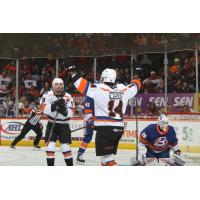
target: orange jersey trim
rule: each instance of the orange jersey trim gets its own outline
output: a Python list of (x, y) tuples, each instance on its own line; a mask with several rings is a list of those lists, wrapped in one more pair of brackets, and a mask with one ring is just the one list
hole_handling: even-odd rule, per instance
[(85, 109), (84, 112), (85, 114), (89, 114), (93, 112), (92, 111), (91, 109)]
[(64, 152), (63, 154), (65, 158), (67, 157), (71, 157), (72, 155), (71, 151), (70, 153), (66, 153)]
[(49, 156), (54, 156), (56, 154), (53, 152), (46, 152), (46, 155)]
[(138, 86), (138, 90), (140, 90), (141, 86), (141, 81), (138, 79), (134, 79), (133, 78), (132, 83), (134, 83)]
[(42, 102), (41, 107), (42, 112), (44, 112), (44, 110), (47, 105), (43, 103)]
[(147, 145), (148, 141), (147, 143), (147, 139), (146, 141), (140, 134), (139, 140), (140, 142), (146, 145)]
[(78, 88), (77, 89), (80, 93), (84, 94), (84, 92), (88, 82), (87, 81), (86, 79), (82, 78)]
[(81, 143), (80, 147), (81, 147), (86, 149), (88, 145), (87, 143)]

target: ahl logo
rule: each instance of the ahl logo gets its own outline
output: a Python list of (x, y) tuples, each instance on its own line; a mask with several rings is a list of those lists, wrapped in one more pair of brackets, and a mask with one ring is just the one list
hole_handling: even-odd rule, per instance
[(7, 122), (3, 124), (2, 123), (1, 130), (1, 131), (7, 134), (11, 134), (15, 135), (20, 133), (24, 125), (23, 123), (17, 122)]
[(162, 148), (167, 146), (168, 142), (166, 137), (160, 137), (155, 141), (154, 145), (155, 147), (159, 148), (163, 147)]

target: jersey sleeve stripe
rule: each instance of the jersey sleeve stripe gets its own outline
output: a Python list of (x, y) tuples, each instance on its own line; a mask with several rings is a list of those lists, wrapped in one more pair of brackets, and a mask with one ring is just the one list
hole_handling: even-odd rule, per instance
[(141, 143), (147, 145), (147, 143), (148, 143), (146, 139), (144, 139), (140, 134), (139, 140)]
[(93, 109), (86, 109), (85, 108), (84, 113), (87, 114), (93, 113), (92, 110)]
[(75, 86), (80, 93), (85, 94), (87, 93), (88, 88), (89, 84), (87, 80), (83, 78), (82, 77), (79, 83), (79, 79), (75, 84)]
[(102, 89), (104, 91), (111, 92), (111, 90), (103, 88), (99, 88)]
[(42, 112), (44, 112), (45, 108), (47, 105), (43, 103), (42, 102), (41, 107)]
[(133, 81), (132, 79), (132, 84), (136, 84), (138, 89), (138, 92), (141, 88), (141, 81), (138, 79), (134, 79)]

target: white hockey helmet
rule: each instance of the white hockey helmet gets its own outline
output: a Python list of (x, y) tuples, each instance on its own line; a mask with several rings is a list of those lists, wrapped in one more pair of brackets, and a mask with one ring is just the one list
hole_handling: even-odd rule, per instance
[(63, 80), (60, 78), (54, 78), (52, 82), (52, 86), (53, 86), (57, 83), (60, 84), (64, 84)]
[(55, 93), (59, 94), (63, 92), (64, 88), (64, 83), (62, 79), (60, 78), (54, 78), (54, 80), (52, 82), (52, 88)]
[(157, 123), (160, 128), (164, 131), (166, 131), (169, 123), (169, 119), (166, 115), (162, 114), (163, 115), (160, 115), (158, 119), (158, 123)]
[(104, 72), (102, 72), (100, 80), (104, 83), (104, 82), (115, 83), (116, 77), (116, 71), (114, 69), (106, 68), (106, 69), (102, 71)]

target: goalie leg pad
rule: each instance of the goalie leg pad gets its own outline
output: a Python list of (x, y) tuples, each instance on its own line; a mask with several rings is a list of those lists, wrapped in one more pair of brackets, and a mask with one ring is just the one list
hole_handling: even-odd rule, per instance
[(175, 163), (173, 159), (167, 158), (160, 158), (159, 161), (159, 165), (164, 166), (175, 166)]
[(185, 161), (183, 159), (180, 155), (174, 154), (173, 157), (174, 157), (174, 161), (176, 166), (184, 166), (185, 165)]

